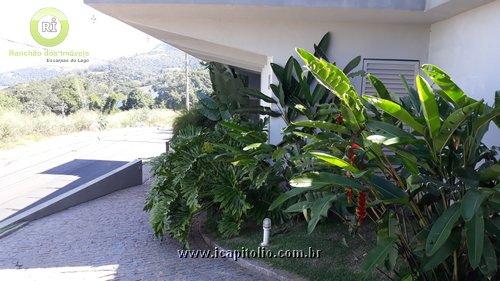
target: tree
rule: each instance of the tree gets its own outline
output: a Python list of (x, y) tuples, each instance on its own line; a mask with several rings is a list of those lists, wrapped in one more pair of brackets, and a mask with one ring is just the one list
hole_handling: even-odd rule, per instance
[(143, 108), (151, 108), (154, 102), (153, 97), (148, 93), (143, 92), (141, 89), (136, 88), (129, 93), (125, 102), (121, 109), (125, 110)]
[(19, 101), (19, 100), (5, 92), (1, 92), (0, 90), (0, 108), (14, 109), (18, 109), (22, 108), (22, 104)]
[(89, 110), (93, 110), (102, 111), (105, 104), (105, 102), (102, 97), (102, 96), (96, 93), (93, 93), (88, 96), (88, 108)]
[(102, 111), (105, 114), (110, 114), (115, 108), (118, 102), (122, 102), (125, 98), (125, 95), (124, 95), (120, 93), (112, 93), (106, 98)]

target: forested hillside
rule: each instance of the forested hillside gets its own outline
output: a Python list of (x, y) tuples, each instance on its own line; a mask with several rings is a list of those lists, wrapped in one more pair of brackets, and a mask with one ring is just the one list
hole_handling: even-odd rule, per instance
[[(5, 73), (0, 75), (0, 85), (10, 84), (14, 81), (23, 81), (0, 91), (0, 108), (14, 108), (26, 113), (35, 114), (53, 112), (51, 113), (68, 115), (84, 109), (108, 113), (118, 110), (123, 110), (139, 108), (159, 108), (180, 109), (184, 107), (185, 97), (184, 53), (167, 45), (161, 44), (150, 52), (130, 57), (116, 59), (104, 64), (94, 65), (85, 70), (70, 72), (63, 72), (40, 68), (26, 69), (12, 73)], [(191, 57), (189, 61), (190, 93), (192, 100), (196, 99), (196, 92), (207, 92), (210, 88), (210, 80), (207, 72), (200, 61)]]
[[(185, 108), (186, 79), (184, 70), (185, 58), (184, 53), (165, 44), (161, 44), (149, 52), (129, 57), (124, 57), (107, 62), (93, 65), (84, 70), (74, 71), (63, 71), (59, 69), (33, 68), (0, 74), (0, 149), (42, 137), (86, 130), (102, 130), (107, 128), (149, 126), (169, 127), (176, 112), (172, 111)], [(190, 57), (188, 61), (189, 69), (189, 88), (190, 100), (196, 102), (196, 92), (207, 93), (211, 88), (209, 74), (204, 65), (197, 59)], [(1, 85), (8, 85), (2, 89)]]

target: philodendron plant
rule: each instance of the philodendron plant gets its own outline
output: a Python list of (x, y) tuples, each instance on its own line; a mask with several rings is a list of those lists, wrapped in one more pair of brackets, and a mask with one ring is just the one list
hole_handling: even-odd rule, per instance
[[(493, 129), (498, 130), (500, 110), (498, 93), (493, 107), (467, 96), (444, 71), (433, 65), (423, 65), (422, 70), (433, 83), (435, 89), (420, 75), (415, 78), (416, 89), (407, 86), (408, 96), (400, 98), (391, 95), (382, 82), (372, 75), (367, 75), (377, 91), (377, 96), (359, 95), (345, 74), (334, 65), (302, 49), (297, 49), (298, 53), (308, 69), (320, 83), (338, 97), (344, 123), (304, 121), (297, 125), (317, 128), (316, 134), (301, 135), (308, 139), (311, 157), (316, 158), (315, 171), (298, 176), (289, 183), (295, 188), (283, 194), (271, 205), (271, 209), (288, 202), (288, 212), (302, 212), (309, 223), (309, 232), (313, 231), (319, 220), (331, 210), (343, 217), (354, 227), (359, 227), (368, 216), (378, 224), (377, 245), (367, 256), (364, 270), (369, 271), (382, 266), (396, 278), (407, 280), (474, 280), (495, 278), (498, 266), (497, 256), (500, 247), (500, 167), (495, 146), (491, 148), (481, 142), (492, 120), (497, 124)], [(317, 137), (329, 133), (329, 139)]]

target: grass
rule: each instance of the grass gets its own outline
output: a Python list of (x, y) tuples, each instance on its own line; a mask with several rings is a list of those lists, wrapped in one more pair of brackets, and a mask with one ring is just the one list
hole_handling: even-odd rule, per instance
[[(307, 253), (309, 247), (315, 250), (321, 250), (320, 258), (314, 259), (282, 258), (270, 258), (260, 259), (264, 262), (274, 267), (298, 274), (310, 280), (330, 280), (343, 281), (366, 280), (383, 280), (384, 276), (373, 275), (365, 277), (361, 270), (362, 263), (366, 254), (375, 244), (375, 239), (372, 234), (373, 226), (366, 226), (361, 230), (360, 234), (363, 238), (357, 235), (353, 237), (349, 234), (345, 226), (337, 222), (327, 222), (318, 225), (313, 233), (309, 235), (306, 232), (307, 226), (300, 224), (291, 227), (288, 232), (271, 237), (269, 250), (276, 254), (279, 250), (296, 249), (302, 249)], [(219, 243), (228, 249), (240, 249), (243, 247), (256, 250), (262, 240), (262, 229), (246, 229), (241, 231), (241, 235), (230, 239), (218, 239)]]
[(63, 116), (50, 113), (49, 114), (37, 115), (24, 114), (18, 111), (12, 110), (0, 110), (0, 149), (6, 149), (29, 142), (40, 140), (48, 137), (83, 131), (95, 131), (107, 129), (130, 127), (154, 127), (158, 126), (167, 127), (171, 127), (173, 120), (177, 114), (175, 111), (164, 109), (143, 109), (124, 111), (115, 113), (108, 115), (103, 115), (97, 112), (91, 111), (81, 111), (67, 116)]

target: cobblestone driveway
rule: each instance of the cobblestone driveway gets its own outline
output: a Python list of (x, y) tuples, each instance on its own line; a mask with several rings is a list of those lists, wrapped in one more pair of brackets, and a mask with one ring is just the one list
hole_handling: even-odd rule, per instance
[[(148, 215), (142, 211), (143, 204), (147, 191), (147, 184), (123, 190), (33, 222), (0, 240), (0, 280), (110, 280), (264, 280), (259, 276), (254, 276), (229, 261), (218, 259), (179, 259), (177, 255), (178, 243), (169, 239), (162, 242), (155, 239), (148, 225)], [(203, 247), (201, 242), (195, 242), (191, 248)]]

